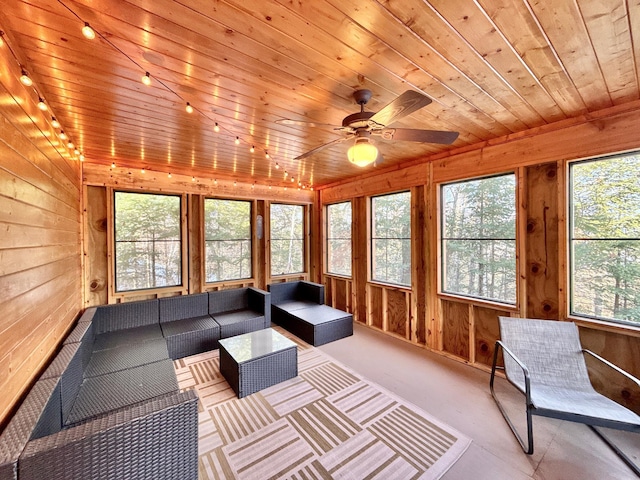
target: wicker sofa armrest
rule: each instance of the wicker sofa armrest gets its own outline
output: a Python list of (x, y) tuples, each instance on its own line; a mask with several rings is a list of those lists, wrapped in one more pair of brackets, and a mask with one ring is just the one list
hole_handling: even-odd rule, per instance
[(109, 414), (46, 437), (29, 442), (20, 457), (18, 465), (20, 480), (43, 479), (77, 480), (90, 478), (113, 479), (131, 478), (140, 479), (198, 479), (198, 419), (197, 395), (193, 389), (185, 392), (168, 394), (130, 408)]
[(271, 323), (271, 294), (263, 290), (252, 287), (247, 287), (248, 295), (248, 299), (249, 309), (250, 309), (264, 315), (265, 319), (265, 328), (269, 327)]
[(312, 282), (306, 281), (300, 281), (297, 294), (300, 300), (304, 300), (313, 302), (321, 305), (325, 303), (325, 298), (324, 285)]

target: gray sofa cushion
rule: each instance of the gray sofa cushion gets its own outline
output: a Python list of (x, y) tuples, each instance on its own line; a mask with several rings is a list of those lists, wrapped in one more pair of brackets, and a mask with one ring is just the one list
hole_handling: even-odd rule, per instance
[(108, 332), (96, 336), (93, 348), (94, 351), (102, 350), (116, 347), (127, 344), (139, 344), (143, 342), (156, 340), (162, 338), (162, 331), (159, 323), (123, 330)]
[(145, 401), (161, 395), (178, 391), (178, 385), (172, 360), (163, 360), (125, 370), (85, 379), (81, 387), (66, 425), (71, 425), (119, 408)]
[(161, 323), (208, 315), (208, 311), (209, 305), (208, 301), (209, 297), (206, 292), (201, 294), (197, 294), (163, 298), (159, 299), (159, 320)]
[(221, 290), (209, 292), (209, 314), (213, 316), (220, 313), (239, 310), (243, 310), (249, 308), (249, 300), (247, 288), (239, 288), (237, 289)]
[(91, 360), (84, 371), (85, 378), (91, 377), (128, 369), (162, 360), (170, 359), (169, 358), (166, 342), (163, 338), (148, 341), (137, 344), (124, 344), (114, 348), (96, 351), (92, 355)]
[(131, 302), (102, 306), (98, 307), (93, 319), (95, 334), (101, 334), (107, 332), (115, 331), (159, 323), (159, 304), (157, 299), (144, 301)]

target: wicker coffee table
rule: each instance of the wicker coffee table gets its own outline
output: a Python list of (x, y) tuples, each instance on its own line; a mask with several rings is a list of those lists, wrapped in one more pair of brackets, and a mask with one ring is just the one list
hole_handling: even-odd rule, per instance
[(271, 328), (268, 328), (220, 340), (220, 368), (221, 372), (239, 398), (241, 398), (278, 383), (296, 377), (298, 372), (296, 344)]

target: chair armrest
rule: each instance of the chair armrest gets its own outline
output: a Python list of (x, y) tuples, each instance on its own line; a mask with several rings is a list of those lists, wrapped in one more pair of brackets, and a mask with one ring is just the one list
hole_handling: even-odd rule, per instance
[(266, 327), (268, 327), (271, 323), (271, 293), (252, 287), (248, 287), (248, 300), (249, 308), (264, 315)]
[(587, 349), (582, 349), (582, 352), (589, 355), (598, 360), (605, 365), (609, 367), (626, 378), (634, 383), (640, 388), (640, 380), (614, 364), (595, 353)]
[[(494, 366), (493, 370), (495, 370), (495, 364), (497, 359), (498, 351), (498, 347), (501, 347), (504, 352), (519, 366), (523, 373), (524, 377), (525, 385), (525, 389), (524, 393), (526, 397), (526, 404), (531, 406), (530, 379), (530, 374), (528, 369), (524, 363), (507, 347), (506, 347), (502, 341), (498, 340), (496, 343), (496, 347), (494, 357)], [(513, 385), (520, 390), (522, 389), (507, 376), (507, 380)], [(493, 389), (493, 373), (492, 371), (491, 386)]]

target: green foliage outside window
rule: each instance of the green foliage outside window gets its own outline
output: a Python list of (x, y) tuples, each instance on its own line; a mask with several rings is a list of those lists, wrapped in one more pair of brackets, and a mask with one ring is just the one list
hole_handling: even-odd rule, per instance
[(270, 213), (271, 257), (271, 276), (295, 273), (300, 273), (304, 271), (304, 207), (300, 205), (275, 204), (271, 204)]
[(205, 282), (212, 282), (251, 278), (252, 274), (251, 261), (252, 257), (251, 236), (251, 202), (219, 199), (205, 199), (204, 206), (205, 252)]
[(499, 176), (449, 184), (441, 186), (442, 223), (441, 234), (441, 262), (442, 288), (443, 292), (468, 296), (511, 304), (516, 303), (516, 244), (515, 240), (516, 218), (515, 174)]
[(571, 262), (571, 310), (573, 314), (637, 324), (640, 320), (640, 173), (640, 153), (618, 157), (577, 163), (571, 165), (571, 226), (570, 230)]
[(115, 283), (117, 292), (181, 285), (182, 281), (181, 273), (181, 200), (180, 196), (119, 192), (115, 192), (114, 206), (115, 218)]
[(409, 286), (411, 282), (411, 195), (409, 191), (394, 194), (372, 197), (371, 202), (371, 213), (372, 223), (371, 242), (372, 265), (371, 274), (372, 280), (382, 282)]
[(326, 208), (327, 222), (327, 272), (338, 275), (351, 276), (352, 261), (351, 254), (351, 234), (352, 210), (350, 201), (341, 203), (328, 205)]

